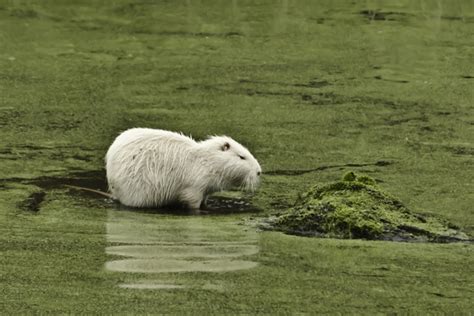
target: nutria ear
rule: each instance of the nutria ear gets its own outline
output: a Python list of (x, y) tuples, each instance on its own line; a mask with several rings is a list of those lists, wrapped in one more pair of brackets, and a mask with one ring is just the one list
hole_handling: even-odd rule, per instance
[(226, 151), (230, 148), (230, 144), (227, 142), (225, 142), (221, 148), (222, 151)]

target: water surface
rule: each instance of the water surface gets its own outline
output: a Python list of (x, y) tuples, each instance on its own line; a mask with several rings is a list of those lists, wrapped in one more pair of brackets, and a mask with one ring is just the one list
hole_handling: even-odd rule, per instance
[[(471, 245), (432, 245), (302, 238), (267, 232), (257, 233), (240, 222), (284, 209), (312, 184), (333, 181), (348, 169), (371, 175), (383, 189), (396, 195), (413, 210), (443, 216), (469, 233), (474, 232), (472, 167), (474, 147), (473, 112), (473, 41), (474, 5), (472, 1), (308, 1), (130, 1), (32, 2), (0, 0), (0, 251), (2, 300), (0, 308), (5, 314), (34, 313), (148, 314), (153, 313), (245, 314), (302, 313), (388, 313), (396, 311), (424, 314), (435, 309), (442, 313), (472, 311), (472, 278), (474, 265)], [(207, 135), (228, 134), (248, 147), (266, 171), (261, 188), (250, 200), (261, 212), (197, 217), (126, 210), (53, 184), (45, 186), (43, 179), (65, 179), (102, 169), (105, 151), (121, 130), (137, 126), (178, 130), (199, 139)], [(86, 177), (80, 182), (88, 187), (98, 184)]]

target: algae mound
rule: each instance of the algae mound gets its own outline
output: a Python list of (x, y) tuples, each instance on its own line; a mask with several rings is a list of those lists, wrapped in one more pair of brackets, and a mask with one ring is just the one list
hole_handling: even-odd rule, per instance
[(290, 234), (351, 239), (390, 240), (395, 241), (418, 241), (439, 242), (470, 241), (469, 237), (453, 224), (436, 216), (416, 213), (408, 209), (401, 201), (378, 188), (374, 179), (367, 176), (357, 176), (354, 172), (349, 172), (339, 181), (323, 185), (316, 185), (300, 196), (293, 207), (283, 214), (269, 220), (266, 224), (268, 228), (282, 231)]

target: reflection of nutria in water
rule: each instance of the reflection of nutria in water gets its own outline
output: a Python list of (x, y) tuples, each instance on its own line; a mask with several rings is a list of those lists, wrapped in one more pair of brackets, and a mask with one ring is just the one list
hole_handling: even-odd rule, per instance
[(113, 197), (125, 205), (135, 207), (153, 207), (176, 203), (183, 203), (191, 209), (199, 209), (205, 202), (208, 195), (215, 192), (236, 187), (247, 190), (254, 190), (258, 184), (261, 168), (258, 162), (246, 148), (228, 136), (215, 136), (201, 142), (197, 142), (191, 138), (178, 133), (163, 130), (140, 128), (134, 128), (126, 131), (118, 136), (108, 150), (106, 157), (106, 169), (109, 188)]

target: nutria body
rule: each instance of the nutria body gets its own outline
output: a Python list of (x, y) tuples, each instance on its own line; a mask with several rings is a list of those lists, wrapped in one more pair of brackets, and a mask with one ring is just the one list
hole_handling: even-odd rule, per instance
[(183, 203), (191, 209), (199, 209), (205, 202), (208, 195), (214, 192), (237, 187), (248, 190), (254, 190), (258, 184), (261, 168), (258, 162), (246, 148), (228, 136), (215, 136), (203, 141), (197, 142), (191, 138), (181, 134), (165, 130), (142, 128), (132, 128), (119, 135), (111, 145), (106, 155), (106, 166), (107, 178), (111, 195), (125, 205), (135, 207), (157, 207), (177, 203)]

